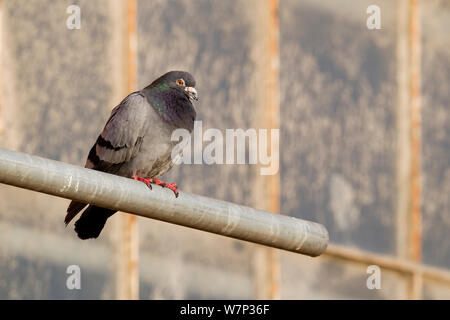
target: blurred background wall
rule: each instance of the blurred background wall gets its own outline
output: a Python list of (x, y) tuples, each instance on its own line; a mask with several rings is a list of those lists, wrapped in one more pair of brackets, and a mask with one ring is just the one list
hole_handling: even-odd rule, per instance
[[(201, 100), (197, 104), (198, 119), (203, 121), (203, 128), (263, 128), (271, 124), (264, 117), (267, 107), (267, 89), (279, 95), (278, 105), (280, 136), (280, 176), (269, 178), (260, 176), (256, 165), (185, 165), (176, 167), (164, 178), (177, 182), (182, 190), (260, 208), (268, 208), (266, 188), (279, 186), (280, 197), (271, 200), (281, 213), (322, 223), (330, 232), (331, 249), (321, 257), (311, 258), (280, 251), (269, 253), (259, 246), (147, 219), (137, 218), (139, 262), (139, 299), (280, 297), (286, 299), (345, 299), (450, 298), (450, 125), (448, 84), (450, 80), (450, 4), (446, 1), (420, 1), (419, 23), (422, 135), (420, 158), (421, 200), (419, 225), (411, 226), (401, 211), (403, 185), (398, 183), (398, 173), (405, 155), (401, 152), (402, 118), (402, 78), (412, 62), (408, 53), (410, 30), (407, 26), (413, 1), (299, 0), (238, 0), (226, 1), (204, 0), (92, 0), (2, 0), (1, 5), (1, 60), (0, 147), (81, 165), (114, 106), (129, 92), (127, 41), (136, 41), (134, 83), (140, 89), (168, 70), (186, 69), (195, 75)], [(117, 270), (122, 215), (113, 216), (98, 240), (84, 241), (77, 239), (72, 226), (64, 229), (63, 218), (69, 201), (0, 184), (0, 299), (104, 299), (120, 297)], [(369, 290), (366, 286), (367, 266), (379, 265), (382, 272), (381, 290)], [(81, 30), (68, 30), (66, 8), (73, 3), (81, 8)], [(81, 267), (81, 290), (68, 290), (66, 267), (75, 264)], [(373, 4), (380, 6), (382, 29), (368, 30), (366, 9)], [(275, 83), (267, 84), (268, 59), (277, 58)], [(129, 36), (130, 2), (135, 2), (136, 36)], [(277, 50), (267, 57), (270, 28), (278, 37)], [(419, 227), (421, 236), (414, 244), (409, 242), (408, 230)], [(414, 245), (420, 249), (420, 256), (411, 256), (408, 252)], [(270, 15), (270, 3), (277, 3), (276, 19)], [(264, 271), (273, 268), (275, 276), (264, 277)], [(264, 279), (275, 282), (264, 292)]]

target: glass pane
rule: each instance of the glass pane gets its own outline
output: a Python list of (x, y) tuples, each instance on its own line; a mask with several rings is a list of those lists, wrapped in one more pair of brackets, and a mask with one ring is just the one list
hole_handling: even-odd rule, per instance
[(395, 43), (396, 25), (390, 14), (395, 12), (394, 1), (380, 1), (382, 20), (382, 30), (369, 30), (366, 26), (366, 9), (373, 1), (311, 1), (281, 0), (280, 5), (281, 51), (281, 143), (282, 212), (288, 214), (323, 223), (328, 228), (331, 241), (356, 246), (378, 252), (393, 253), (395, 249), (395, 217), (394, 213), (395, 171), (395, 59)]
[(252, 246), (240, 241), (162, 222), (140, 219), (140, 292), (140, 299), (249, 299), (253, 297), (251, 272), (249, 264), (252, 254)]
[(450, 299), (450, 283), (443, 283), (431, 280), (425, 280), (424, 283), (423, 294), (423, 298), (426, 299)]
[(423, 258), (424, 262), (448, 268), (450, 264), (450, 239), (449, 235), (450, 225), (450, 119), (449, 111), (450, 97), (446, 84), (450, 82), (450, 37), (448, 32), (450, 25), (450, 4), (445, 1), (422, 1), (422, 15), (423, 37), (422, 53), (423, 57), (422, 68), (423, 104), (422, 108), (423, 140), (423, 240)]
[[(225, 130), (239, 128), (246, 130), (253, 127), (257, 104), (255, 92), (255, 64), (253, 60), (253, 45), (258, 25), (252, 15), (256, 1), (212, 1), (207, 0), (193, 1), (142, 1), (138, 1), (139, 87), (143, 88), (160, 75), (171, 70), (185, 70), (191, 72), (196, 79), (200, 100), (196, 104), (197, 120), (201, 120), (203, 132), (210, 128), (218, 128), (225, 136)], [(250, 249), (247, 244), (200, 232), (150, 221), (140, 223), (141, 246), (140, 254), (162, 268), (169, 262), (170, 267), (162, 270), (168, 273), (163, 275), (155, 268), (147, 268), (141, 280), (142, 293), (143, 297), (192, 298), (252, 298), (250, 259), (246, 259)], [(256, 180), (255, 166), (243, 165), (208, 165), (203, 163), (175, 166), (163, 179), (177, 182), (181, 190), (247, 205), (255, 205), (252, 189)], [(213, 287), (206, 285), (212, 281), (218, 281)]]
[[(112, 84), (109, 79), (110, 65), (105, 57), (112, 40), (109, 10), (99, 10), (97, 6), (108, 9), (109, 1), (77, 1), (83, 11), (82, 30), (69, 30), (66, 26), (66, 9), (72, 2), (46, 0), (24, 1), (2, 1), (3, 60), (2, 117), (4, 132), (0, 137), (1, 147), (80, 165), (83, 165), (88, 152), (111, 109)], [(40, 299), (51, 298), (66, 299), (81, 298), (88, 299), (111, 298), (114, 294), (110, 265), (111, 257), (108, 229), (98, 241), (85, 242), (77, 239), (72, 226), (64, 228), (64, 215), (69, 201), (0, 184), (0, 262), (0, 298), (19, 298)], [(65, 283), (69, 275), (66, 271), (69, 265), (79, 265), (81, 273), (81, 290), (68, 290)]]
[[(367, 285), (368, 278), (374, 274), (372, 270), (368, 273), (368, 265), (331, 258), (327, 256), (323, 256), (318, 259), (283, 252), (281, 256), (282, 268), (281, 290), (283, 299), (404, 299), (407, 291), (407, 279), (400, 274), (380, 268), (380, 289), (369, 289)], [(370, 285), (376, 285), (375, 279), (371, 278)]]

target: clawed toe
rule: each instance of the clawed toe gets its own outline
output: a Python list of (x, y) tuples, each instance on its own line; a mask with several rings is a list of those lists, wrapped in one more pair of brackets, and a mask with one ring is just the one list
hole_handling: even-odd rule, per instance
[(167, 188), (173, 191), (176, 197), (177, 199), (179, 195), (179, 191), (177, 189), (177, 184), (175, 183), (170, 183), (170, 184), (160, 180), (159, 179), (145, 178), (134, 176), (133, 175), (133, 179), (143, 182), (151, 189), (152, 189), (151, 183), (152, 184), (153, 183), (160, 186), (164, 188)]
[(171, 183), (173, 184), (166, 184), (166, 186), (165, 187), (173, 191), (176, 197), (177, 199), (179, 195), (179, 193), (177, 189), (177, 184), (175, 183)]

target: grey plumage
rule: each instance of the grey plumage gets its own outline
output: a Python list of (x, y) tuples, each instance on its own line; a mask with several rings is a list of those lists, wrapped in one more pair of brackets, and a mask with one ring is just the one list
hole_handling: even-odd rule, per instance
[[(118, 106), (113, 109), (110, 117), (88, 156), (85, 167), (130, 178), (135, 176), (149, 178), (156, 178), (166, 173), (173, 166), (172, 151), (178, 142), (171, 141), (172, 131), (181, 127), (191, 131), (195, 118), (195, 111), (190, 100), (197, 97), (191, 92), (195, 92), (195, 79), (187, 72), (176, 71), (167, 73), (142, 90), (128, 95)], [(80, 238), (85, 239), (98, 237), (106, 221), (115, 211), (90, 205), (75, 224), (75, 230)], [(68, 207), (65, 221), (66, 225), (88, 204), (72, 201)]]

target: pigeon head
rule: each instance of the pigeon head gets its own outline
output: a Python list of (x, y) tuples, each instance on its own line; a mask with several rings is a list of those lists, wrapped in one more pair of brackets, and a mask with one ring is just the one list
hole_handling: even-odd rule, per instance
[(147, 87), (141, 91), (146, 96), (152, 107), (156, 109), (160, 115), (165, 121), (178, 128), (184, 128), (191, 131), (193, 127), (196, 114), (193, 104), (193, 100), (198, 100), (197, 93), (195, 88), (196, 82), (194, 78), (190, 73), (182, 71), (172, 71), (163, 75), (154, 81)]
[(189, 72), (181, 71), (170, 71), (160, 77), (153, 82), (150, 86), (155, 87), (164, 87), (181, 92), (182, 92), (190, 98), (188, 99), (198, 100), (197, 92), (195, 88), (196, 82), (193, 76)]

